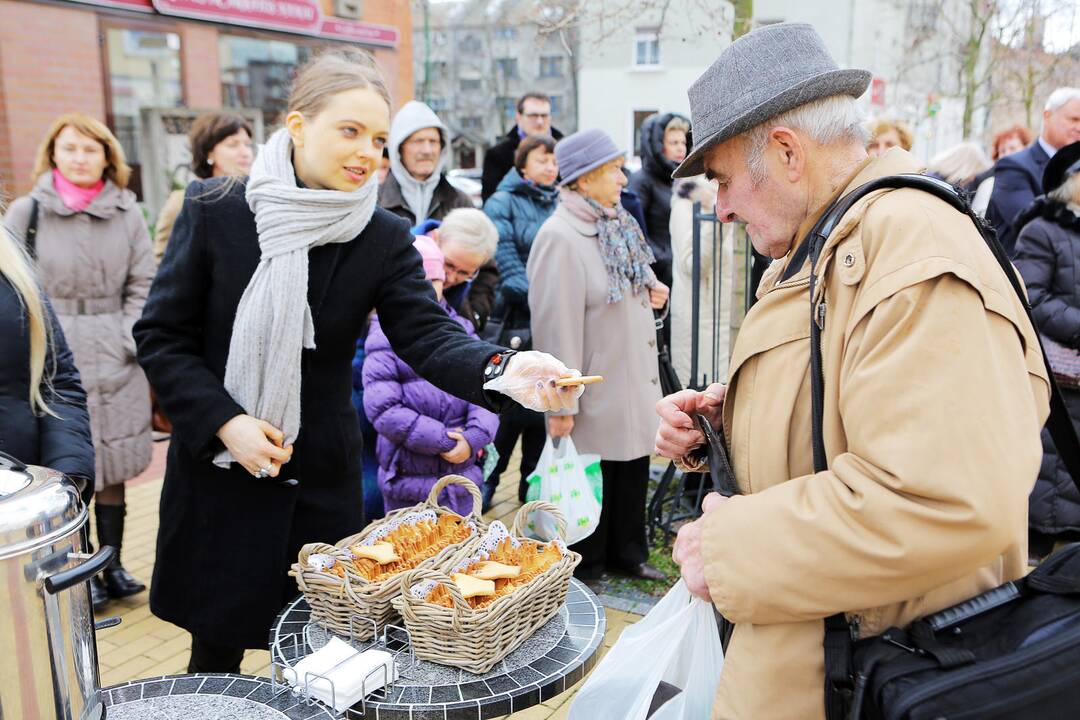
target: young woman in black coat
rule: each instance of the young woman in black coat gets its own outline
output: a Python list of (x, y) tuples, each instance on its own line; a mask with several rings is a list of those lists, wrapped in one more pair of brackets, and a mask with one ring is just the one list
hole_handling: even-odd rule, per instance
[(245, 648), (266, 648), (272, 619), (297, 591), (287, 572), (304, 542), (333, 542), (362, 528), (361, 438), (351, 399), (351, 363), (357, 338), (370, 311), (375, 308), (396, 352), (433, 384), (470, 402), (497, 410), (511, 400), (483, 389), (485, 378), (498, 373), (525, 380), (513, 399), (546, 409), (569, 406), (577, 392), (557, 390), (553, 379), (569, 371), (555, 359), (540, 353), (505, 355), (500, 348), (471, 338), (441, 310), (426, 279), (406, 222), (375, 206), (374, 177), (389, 130), (389, 96), (369, 56), (355, 51), (331, 51), (313, 60), (296, 78), (284, 126), (262, 148), (248, 180), (211, 179), (191, 185), (143, 314), (135, 329), (139, 359), (174, 427), (161, 499), (157, 554), (151, 590), (151, 611), (193, 633), (190, 672), (238, 671)]
[(0, 339), (0, 438), (0, 451), (26, 464), (45, 466), (62, 472), (75, 479), (82, 487), (84, 501), (88, 503), (94, 490), (95, 468), (86, 395), (62, 330), (50, 306), (41, 293), (29, 259), (0, 226)]

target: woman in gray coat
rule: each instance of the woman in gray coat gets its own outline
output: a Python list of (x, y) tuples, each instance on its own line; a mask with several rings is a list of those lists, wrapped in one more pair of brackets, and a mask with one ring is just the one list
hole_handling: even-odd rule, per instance
[(149, 386), (136, 360), (132, 327), (142, 311), (155, 270), (150, 239), (134, 194), (125, 188), (130, 172), (118, 141), (101, 122), (79, 113), (59, 117), (39, 148), (34, 172), (37, 182), (29, 195), (14, 201), (4, 223), (15, 238), (22, 238), (37, 261), (39, 275), (72, 351), (87, 393), (96, 469), (95, 515), (99, 543), (117, 547), (116, 561), (91, 583), (95, 606), (143, 591), (145, 586), (130, 575), (120, 563), (125, 511), (124, 482), (138, 475), (149, 465), (152, 448)]
[(534, 349), (552, 353), (586, 373), (605, 376), (574, 408), (548, 416), (548, 432), (553, 438), (571, 436), (579, 452), (600, 454), (603, 477), (603, 508), (596, 532), (573, 546), (584, 557), (575, 574), (584, 579), (594, 579), (606, 568), (658, 580), (664, 576), (646, 563), (645, 510), (650, 456), (658, 423), (654, 405), (661, 398), (653, 310), (665, 306), (669, 289), (657, 279), (650, 266), (655, 259), (636, 221), (618, 202), (627, 180), (622, 172), (623, 154), (602, 130), (586, 130), (567, 137), (556, 144), (556, 157), (562, 176), (559, 206), (537, 233), (526, 267)]

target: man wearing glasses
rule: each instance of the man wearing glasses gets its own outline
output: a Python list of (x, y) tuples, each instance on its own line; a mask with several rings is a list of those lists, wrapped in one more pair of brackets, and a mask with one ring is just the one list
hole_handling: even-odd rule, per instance
[(528, 135), (550, 135), (557, 140), (562, 139), (562, 133), (551, 126), (551, 102), (549, 96), (543, 93), (534, 91), (525, 94), (517, 102), (514, 126), (503, 139), (488, 150), (484, 156), (481, 197), (484, 202), (493, 194), (504, 177), (514, 167), (514, 155), (521, 140)]

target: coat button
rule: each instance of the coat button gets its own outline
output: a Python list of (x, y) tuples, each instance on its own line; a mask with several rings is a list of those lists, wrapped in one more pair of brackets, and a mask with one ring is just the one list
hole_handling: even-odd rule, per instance
[(656, 346), (656, 339), (652, 339), (648, 341), (648, 345), (651, 349), (652, 348)]
[(852, 267), (855, 263), (855, 258), (853, 254), (849, 253), (843, 258), (843, 263), (845, 267)]
[(653, 385), (657, 385), (658, 383), (658, 378), (653, 378), (652, 380), (651, 378), (651, 382)]

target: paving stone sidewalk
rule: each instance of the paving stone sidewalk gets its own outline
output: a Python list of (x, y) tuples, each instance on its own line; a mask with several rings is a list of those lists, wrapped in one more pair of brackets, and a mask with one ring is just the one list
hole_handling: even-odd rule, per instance
[[(112, 602), (98, 617), (118, 616), (123, 620), (119, 626), (97, 633), (102, 686), (107, 686), (131, 680), (185, 672), (190, 650), (190, 637), (187, 632), (152, 615), (148, 603), (148, 593)], [(128, 509), (123, 550), (123, 561), (126, 568), (139, 579), (149, 584), (155, 556), (155, 543), (158, 524), (158, 509), (167, 445), (165, 441), (155, 443), (154, 459), (148, 470), (127, 484)], [(641, 597), (618, 597), (604, 593), (602, 586), (599, 594), (607, 609), (607, 631), (601, 652), (602, 657), (626, 627), (640, 619), (654, 600), (643, 593)], [(516, 496), (518, 473), (507, 471), (496, 494), (493, 509), (484, 516), (488, 521), (498, 519), (509, 526), (520, 504)], [(562, 719), (568, 716), (570, 699), (581, 683), (572, 689), (538, 706), (513, 714), (512, 718), (524, 720)], [(269, 652), (264, 650), (248, 650), (241, 665), (242, 673), (269, 677)], [(515, 459), (510, 467), (518, 466)]]

